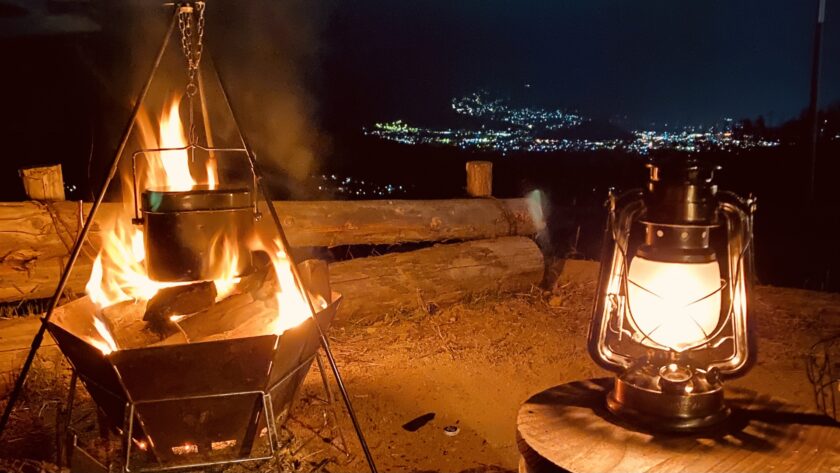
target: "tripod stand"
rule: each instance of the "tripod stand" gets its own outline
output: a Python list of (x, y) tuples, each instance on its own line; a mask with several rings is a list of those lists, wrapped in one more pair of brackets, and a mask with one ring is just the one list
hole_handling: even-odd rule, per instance
[(331, 349), (327, 336), (315, 319), (317, 312), (309, 293), (303, 287), (301, 276), (289, 250), (290, 246), (278, 214), (271, 201), (270, 193), (263, 181), (263, 173), (255, 154), (239, 124), (240, 120), (232, 106), (227, 89), (220, 74), (216, 73), (224, 105), (232, 118), (241, 147), (225, 149), (199, 145), (192, 129), (192, 96), (197, 95), (204, 100), (199, 71), (204, 5), (203, 1), (189, 1), (174, 5), (174, 11), (162, 43), (156, 55), (150, 72), (137, 97), (102, 186), (91, 207), (90, 211), (70, 252), (66, 263), (41, 325), (32, 342), (30, 350), (18, 376), (0, 421), (0, 437), (4, 433), (15, 404), (23, 389), (25, 381), (47, 329), (47, 325), (56, 309), (85, 243), (93, 226), (95, 217), (105, 198), (106, 193), (118, 170), (121, 160), (143, 104), (161, 64), (162, 59), (177, 26), (181, 26), (183, 36), (185, 21), (191, 23), (196, 12), (200, 15), (197, 21), (199, 36), (196, 50), (184, 46), (188, 62), (189, 81), (185, 93), (190, 99), (190, 117), (191, 123), (190, 144), (182, 148), (153, 150), (159, 152), (177, 150), (190, 150), (199, 149), (211, 152), (238, 152), (246, 156), (254, 181), (254, 191), (262, 196), (275, 227), (281, 248), (286, 254), (296, 287), (305, 299), (318, 334), (321, 347), (324, 351), (371, 472), (377, 471)]

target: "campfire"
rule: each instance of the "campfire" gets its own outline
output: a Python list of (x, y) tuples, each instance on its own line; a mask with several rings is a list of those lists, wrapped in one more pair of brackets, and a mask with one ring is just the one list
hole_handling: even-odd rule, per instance
[[(138, 121), (144, 149), (142, 159), (135, 159), (132, 176), (123, 176), (124, 190), (123, 208), (103, 230), (103, 241), (86, 287), (86, 296), (56, 309), (48, 327), (113, 430), (124, 435), (136, 449), (149, 452), (162, 465), (184, 465), (237, 459), (249, 456), (256, 439), (267, 435), (270, 443), (276, 439), (275, 421), (285, 416), (319, 346), (318, 333), (306, 297), (313, 302), (322, 331), (331, 323), (340, 296), (331, 292), (325, 263), (309, 260), (299, 266), (301, 285), (296, 282), (287, 251), (279, 239), (267, 238), (256, 231), (252, 188), (225, 182), (212, 155), (206, 156), (200, 169), (196, 169), (197, 156), (190, 149), (180, 117), (180, 103), (176, 97), (166, 105), (156, 130), (144, 110)], [(132, 204), (139, 195), (141, 218), (133, 218)]]
[[(168, 151), (146, 153), (145, 160), (137, 160), (145, 169), (134, 183), (126, 176), (123, 180), (128, 191), (123, 209), (105, 228), (102, 247), (94, 262), (86, 293), (97, 309), (92, 321), (97, 335), (86, 339), (106, 354), (121, 349), (163, 344), (204, 341), (210, 338), (280, 334), (307, 319), (311, 313), (303, 295), (297, 287), (286, 252), (278, 240), (261, 237), (254, 231), (252, 197), (248, 188), (228, 185), (219, 178), (215, 157), (207, 156), (203, 170), (191, 170), (186, 137), (179, 115), (179, 98), (173, 98), (161, 113), (159, 130), (154, 130), (146, 113), (138, 121), (144, 149)], [(142, 195), (142, 217), (137, 225), (132, 222), (131, 203), (137, 194)], [(249, 313), (249, 317), (214, 316), (218, 313), (230, 314), (232, 308)], [(310, 294), (319, 309), (327, 308), (326, 299), (320, 295)]]

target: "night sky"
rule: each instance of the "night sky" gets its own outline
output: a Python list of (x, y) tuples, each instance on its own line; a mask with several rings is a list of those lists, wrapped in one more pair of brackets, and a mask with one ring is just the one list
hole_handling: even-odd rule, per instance
[[(398, 120), (439, 129), (452, 119), (450, 99), (483, 89), (527, 106), (576, 110), (591, 118), (614, 119), (625, 128), (712, 124), (727, 116), (736, 119), (764, 116), (767, 123), (775, 126), (798, 115), (807, 106), (814, 24), (818, 0), (551, 1), (453, 0), (396, 1), (209, 0), (207, 47), (227, 77), (253, 137), (273, 154), (301, 156), (283, 162), (304, 163), (289, 171), (298, 178), (342, 145), (341, 137), (357, 135), (376, 122)], [(88, 14), (103, 27), (98, 33), (46, 37), (33, 32), (3, 39), (3, 54), (16, 66), (0, 78), (5, 109), (1, 134), (24, 163), (35, 164), (62, 156), (69, 161), (105, 161), (121, 127), (122, 120), (152, 58), (168, 14), (158, 3), (135, 0), (124, 3), (92, 2)], [(840, 100), (840, 4), (829, 2), (825, 29), (821, 105)], [(180, 86), (183, 59), (174, 47), (168, 60), (171, 90)], [(17, 21), (11, 17), (0, 20), (0, 27)], [(55, 137), (44, 141), (44, 129)]]
[[(311, 177), (325, 173), (363, 178), (378, 184), (418, 184), (410, 198), (451, 197), (463, 192), (463, 161), (475, 156), (460, 149), (400, 145), (362, 135), (374, 122), (398, 120), (439, 130), (453, 120), (450, 99), (484, 89), (522, 105), (575, 110), (595, 119), (618, 119), (625, 129), (714, 123), (723, 118), (764, 118), (769, 125), (781, 125), (807, 107), (817, 0), (515, 0), (356, 0), (207, 0), (207, 50), (225, 78), (242, 123), (260, 159), (267, 164), (278, 198), (313, 198)], [(0, 139), (5, 146), (0, 168), (0, 199), (10, 201), (24, 198), (18, 168), (60, 162), (73, 199), (90, 199), (103, 174), (162, 35), (170, 10), (151, 0), (68, 2), (69, 6), (45, 0), (14, 0), (15, 9), (0, 1), (0, 54), (7, 64), (0, 77)], [(837, 221), (837, 139), (825, 141), (817, 169), (818, 202), (801, 207), (809, 169), (804, 139), (789, 147), (732, 155), (724, 176), (739, 191), (761, 195), (760, 246), (773, 257), (763, 259), (766, 273), (787, 276), (775, 283), (840, 290), (840, 255), (830, 238), (837, 232), (819, 227)], [(606, 188), (631, 175), (619, 167), (639, 164), (615, 155), (582, 156), (557, 154), (511, 157), (480, 155), (497, 161), (499, 196), (514, 196), (535, 188), (545, 189), (560, 206), (579, 198), (602, 202)], [(821, 106), (840, 100), (840, 2), (829, 0), (825, 27)], [(156, 85), (150, 101), (160, 103), (184, 85), (183, 56), (176, 41), (164, 59), (162, 78)], [(38, 24), (39, 15), (53, 7), (59, 14), (73, 6), (97, 28), (68, 34), (43, 33), (52, 23)], [(810, 224), (809, 245), (789, 228), (790, 215)], [(599, 213), (593, 239), (596, 244), (603, 221)], [(23, 26), (10, 35), (8, 25)], [(222, 102), (210, 99), (211, 110)], [(214, 130), (222, 135), (225, 121)], [(801, 127), (788, 130), (795, 138)]]
[[(574, 109), (603, 119), (626, 115), (630, 125), (668, 122), (682, 124), (711, 123), (725, 116), (736, 118), (763, 116), (775, 125), (798, 114), (807, 105), (816, 0), (677, 1), (642, 1), (608, 0), (568, 1), (433, 0), (414, 2), (376, 1), (335, 3), (329, 13), (322, 44), (324, 72), (327, 81), (326, 112), (336, 106), (344, 118), (351, 111), (364, 121), (397, 119), (434, 120), (437, 113), (447, 109), (450, 96), (483, 87), (515, 98), (531, 83), (524, 100), (539, 105)], [(829, 1), (824, 40), (823, 105), (840, 97), (840, 63), (832, 59), (840, 56), (840, 6)]]

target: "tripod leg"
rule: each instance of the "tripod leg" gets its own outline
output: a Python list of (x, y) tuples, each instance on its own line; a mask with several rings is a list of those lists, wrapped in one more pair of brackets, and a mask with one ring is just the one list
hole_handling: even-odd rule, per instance
[(138, 97), (130, 116), (128, 124), (125, 129), (103, 185), (78, 236), (70, 253), (54, 294), (50, 301), (46, 314), (42, 319), (42, 323), (32, 342), (30, 350), (18, 376), (0, 421), (0, 438), (4, 432), (14, 406), (23, 389), (24, 383), (39, 348), (42, 343), (48, 323), (63, 293), (70, 276), (93, 224), (95, 216), (104, 199), (106, 192), (118, 169), (120, 158), (126, 146), (137, 117), (162, 58), (177, 21), (177, 9), (172, 18), (165, 37), (156, 57), (151, 71)]
[(346, 440), (343, 433), (343, 430), (339, 424), (338, 419), (338, 415), (333, 394), (328, 381), (326, 371), (322, 360), (319, 354), (316, 353), (315, 358), (319, 372), (332, 415), (335, 426), (345, 454), (349, 456), (349, 452)]
[(237, 126), (240, 122), (230, 102), (228, 93), (220, 74), (216, 71), (217, 78), (223, 99), (232, 117), (237, 129), (242, 146), (246, 152), (252, 172), (271, 216), (283, 249), (286, 253), (296, 285), (306, 301), (310, 310), (310, 315), (318, 328), (321, 345), (325, 352), (332, 371), (366, 458), (371, 473), (377, 473), (377, 469), (352, 405), (330, 347), (328, 339), (319, 324), (315, 316), (316, 311), (307, 291), (302, 287), (300, 274), (290, 251), (290, 246), (278, 214), (271, 200), (270, 194), (262, 179), (263, 174), (249, 145), (242, 130)]

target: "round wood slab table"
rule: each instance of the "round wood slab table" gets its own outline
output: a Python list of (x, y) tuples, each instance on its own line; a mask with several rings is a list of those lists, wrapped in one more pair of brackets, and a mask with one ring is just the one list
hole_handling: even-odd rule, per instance
[(733, 412), (725, 422), (701, 433), (683, 434), (659, 433), (640, 429), (616, 419), (605, 407), (605, 397), (612, 388), (613, 378), (599, 378), (563, 384), (543, 391), (529, 398), (520, 408), (517, 420), (517, 437), (520, 454), (520, 472), (626, 473), (633, 472), (774, 472), (825, 472), (840, 473), (840, 425), (827, 416), (792, 405), (782, 400), (748, 390), (726, 387), (726, 399)]

